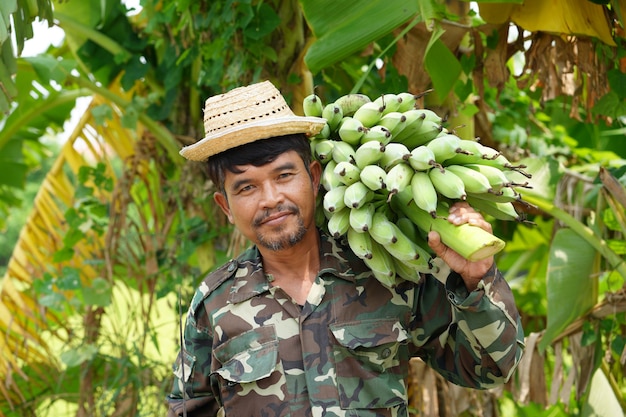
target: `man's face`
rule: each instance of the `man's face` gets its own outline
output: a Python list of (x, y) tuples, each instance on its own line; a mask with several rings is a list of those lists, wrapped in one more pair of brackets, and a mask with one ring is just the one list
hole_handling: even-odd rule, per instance
[(310, 165), (310, 176), (299, 155), (294, 150), (281, 154), (275, 161), (259, 167), (251, 165), (238, 166), (242, 173), (225, 172), (224, 193), (215, 193), (214, 199), (234, 225), (249, 239), (257, 245), (273, 250), (290, 248), (303, 239), (307, 231), (315, 229), (315, 199), (317, 195), (321, 169), (319, 162), (313, 161)]

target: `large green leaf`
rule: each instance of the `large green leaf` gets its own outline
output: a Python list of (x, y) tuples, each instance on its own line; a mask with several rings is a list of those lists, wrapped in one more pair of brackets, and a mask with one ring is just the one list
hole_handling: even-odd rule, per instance
[[(89, 94), (86, 90), (69, 89), (64, 81), (71, 68), (71, 64), (66, 61), (60, 61), (51, 56), (45, 55), (40, 55), (36, 57), (18, 60), (19, 70), (15, 81), (19, 92), (14, 109), (3, 121), (4, 125), (0, 133), (0, 155), (9, 140), (37, 140), (45, 134), (50, 129), (61, 129), (65, 120), (67, 120), (74, 105), (76, 98)], [(58, 91), (53, 87), (52, 81), (65, 85), (66, 89)]]
[(15, 71), (15, 62), (10, 35), (11, 31), (11, 16), (17, 9), (17, 5), (16, 0), (5, 0), (0, 3), (0, 112), (4, 113), (8, 111), (10, 102), (16, 94), (15, 89), (15, 85), (11, 77)]
[(12, 43), (11, 35), (13, 32), (16, 43), (17, 55), (21, 54), (24, 46), (24, 41), (33, 37), (32, 23), (35, 19), (52, 21), (52, 15), (51, 0), (26, 1), (8, 0), (1, 0), (0, 5), (0, 113), (8, 113), (11, 104), (17, 94), (15, 84), (12, 78), (16, 72), (15, 59)]
[(305, 56), (305, 62), (312, 73), (317, 73), (322, 69), (347, 57), (352, 54), (361, 50), (370, 43), (390, 33), (404, 23), (418, 14), (419, 5), (416, 1), (408, 2), (404, 0), (363, 0), (347, 1), (325, 0), (300, 0), (305, 17), (317, 40), (310, 47)]
[(553, 239), (550, 250), (547, 279), (547, 299), (548, 303), (547, 326), (539, 345), (541, 351), (573, 321), (586, 313), (595, 304), (597, 296), (597, 285), (592, 273), (594, 269), (594, 261), (597, 253), (591, 245), (581, 236), (569, 228), (564, 228), (557, 231)]
[(424, 63), (427, 71), (431, 78), (435, 92), (442, 101), (453, 88), (462, 71), (461, 65), (454, 55), (439, 38), (446, 31), (438, 27), (433, 33), (426, 49)]
[(554, 200), (556, 186), (563, 175), (563, 169), (554, 158), (547, 157), (541, 158), (534, 157), (532, 158), (525, 158), (513, 164), (517, 166), (521, 166), (520, 170), (532, 176), (531, 179), (515, 170), (507, 171), (507, 176), (511, 181), (521, 184), (528, 183), (526, 187), (522, 187), (517, 189), (523, 197), (533, 196), (550, 201)]
[(602, 369), (598, 368), (595, 372), (592, 378), (589, 390), (589, 396), (584, 404), (580, 415), (583, 417), (612, 417), (625, 415), (615, 391)]
[(5, 42), (4, 41), (10, 38), (9, 34), (10, 32), (10, 18), (11, 14), (17, 10), (17, 0), (5, 0), (0, 3), (0, 44)]

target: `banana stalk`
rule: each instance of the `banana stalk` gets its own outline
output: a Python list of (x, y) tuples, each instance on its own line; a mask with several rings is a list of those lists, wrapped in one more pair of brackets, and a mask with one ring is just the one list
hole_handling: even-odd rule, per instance
[(426, 233), (431, 230), (438, 232), (441, 237), (442, 242), (465, 258), (471, 261), (476, 261), (484, 259), (496, 254), (504, 248), (505, 242), (492, 234), (478, 227), (467, 224), (458, 225), (454, 225), (448, 222), (446, 218), (447, 214), (442, 206), (437, 209), (437, 217), (433, 218), (430, 214), (420, 209), (412, 199), (412, 194), (407, 192), (396, 194), (397, 202), (396, 208), (401, 210), (405, 216), (412, 220), (418, 227)]

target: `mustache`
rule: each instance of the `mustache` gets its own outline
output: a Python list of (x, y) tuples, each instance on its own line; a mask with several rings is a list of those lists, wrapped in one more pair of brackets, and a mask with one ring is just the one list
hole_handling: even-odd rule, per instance
[(300, 211), (296, 205), (280, 205), (273, 209), (268, 209), (264, 211), (258, 216), (254, 218), (253, 222), (253, 226), (258, 227), (262, 223), (268, 218), (277, 213), (284, 212), (291, 213), (289, 214), (299, 215)]

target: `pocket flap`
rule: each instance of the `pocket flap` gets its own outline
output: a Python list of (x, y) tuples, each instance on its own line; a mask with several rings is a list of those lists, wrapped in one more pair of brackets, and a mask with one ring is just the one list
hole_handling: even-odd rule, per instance
[(337, 341), (343, 346), (350, 349), (374, 347), (389, 343), (396, 343), (406, 341), (409, 335), (398, 320), (393, 318), (387, 319), (371, 319), (355, 322), (331, 324), (330, 328)]
[(223, 365), (215, 372), (228, 381), (239, 383), (253, 382), (269, 376), (276, 368), (278, 357), (278, 341), (273, 326), (268, 326), (250, 330), (224, 343), (214, 350), (215, 357)]

